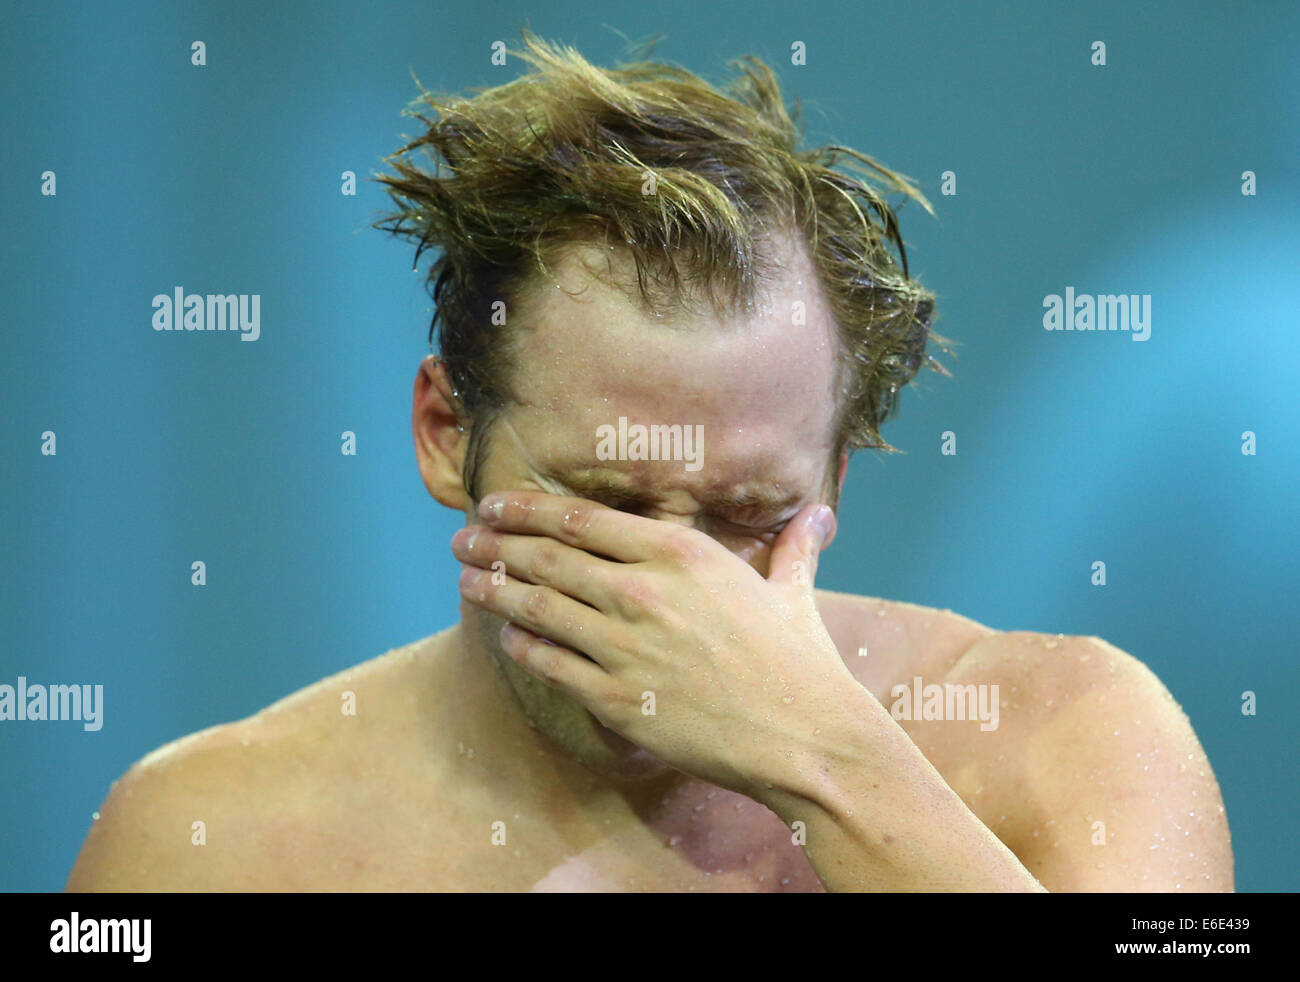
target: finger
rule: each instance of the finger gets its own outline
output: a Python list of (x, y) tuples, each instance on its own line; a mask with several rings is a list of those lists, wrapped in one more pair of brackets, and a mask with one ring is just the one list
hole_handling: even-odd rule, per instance
[(835, 531), (835, 517), (828, 505), (807, 505), (782, 531), (775, 541), (770, 555), (768, 581), (805, 587), (810, 593), (813, 589), (820, 553)]
[(626, 571), (626, 567), (544, 536), (502, 533), (483, 525), (472, 525), (458, 531), (451, 539), (452, 552), (461, 562), (490, 570), (500, 560), (509, 575), (520, 581), (548, 587), (607, 613), (611, 613), (615, 608), (611, 594), (615, 574)]
[(664, 534), (664, 523), (607, 507), (587, 499), (529, 491), (509, 491), (490, 494), (479, 503), (478, 510), (481, 518), (496, 530), (549, 537), (567, 545), (620, 562), (644, 562), (658, 557)]
[(601, 612), (549, 588), (520, 581), (505, 574), (491, 573), (469, 566), (461, 572), (460, 593), (469, 601), (540, 636), (582, 652), (599, 664), (613, 646), (609, 644), (608, 620)]
[(566, 647), (548, 643), (536, 634), (508, 621), (501, 630), (500, 639), (503, 651), (517, 664), (548, 685), (572, 696), (590, 708), (608, 682), (609, 675), (595, 663)]

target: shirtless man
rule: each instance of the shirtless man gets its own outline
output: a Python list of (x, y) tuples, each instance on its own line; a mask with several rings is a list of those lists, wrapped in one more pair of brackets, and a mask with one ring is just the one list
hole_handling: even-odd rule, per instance
[[(550, 271), (510, 295), (511, 397), (483, 428), (440, 358), (427, 357), (416, 372), (413, 425), (419, 472), (432, 498), (467, 517), (450, 546), (462, 565), (460, 623), (306, 688), (246, 719), (198, 732), (147, 755), (113, 785), (68, 880), (68, 890), (657, 891), (1231, 891), (1234, 882), (1226, 817), (1214, 776), (1187, 718), (1157, 678), (1141, 663), (1098, 638), (997, 631), (950, 612), (814, 588), (818, 553), (829, 543), (849, 455), (838, 451), (843, 350), (805, 238), (775, 231), (760, 302), (742, 311), (667, 321), (629, 298), (625, 257), (605, 245), (581, 240), (558, 253)], [(692, 471), (679, 460), (609, 459), (595, 450), (601, 426), (627, 423), (702, 426), (704, 465)], [(998, 700), (997, 724), (890, 712), (914, 682), (982, 687)]]

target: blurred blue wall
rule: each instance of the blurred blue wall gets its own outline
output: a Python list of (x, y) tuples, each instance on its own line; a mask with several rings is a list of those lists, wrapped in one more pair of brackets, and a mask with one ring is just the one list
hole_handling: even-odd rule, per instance
[[(937, 207), (937, 221), (910, 204), (900, 212), (913, 272), (940, 294), (938, 330), (962, 342), (952, 381), (927, 372), (884, 435), (907, 454), (853, 458), (836, 543), (823, 559), (819, 586), (950, 608), (995, 627), (1099, 635), (1150, 664), (1190, 715), (1224, 789), (1241, 890), (1296, 890), (1297, 601), (1297, 319), (1300, 207), (1296, 4), (1097, 3), (1075, 11), (1037, 3), (662, 3), (564, 11), (543, 4), (263, 3), (10, 5), (0, 34), (3, 372), (3, 587), (0, 682), (102, 682), (107, 706), (100, 732), (71, 723), (0, 723), (0, 889), (61, 890), (94, 811), (114, 779), (144, 753), (185, 733), (247, 715), (309, 682), (446, 627), (456, 619), (456, 566), (446, 544), (459, 522), (427, 497), (414, 468), (409, 419), (412, 384), (431, 310), (407, 246), (367, 227), (390, 203), (370, 177), (415, 123), (398, 115), (420, 82), (440, 90), (500, 83), (525, 69), (488, 63), (491, 41), (517, 46), (522, 21), (608, 65), (634, 40), (665, 31), (656, 55), (721, 81), (726, 59), (750, 51), (776, 65), (789, 94), (805, 99), (809, 142), (845, 142), (914, 177)], [(262, 338), (155, 334), (150, 298), (178, 284), (195, 293), (261, 293)], [(1079, 292), (1152, 294), (1152, 337), (1044, 332), (1041, 299), (1072, 286)], [(207, 561), (208, 587), (189, 585), (192, 559)], [(358, 433), (358, 456), (339, 455), (340, 431)], [(356, 198), (338, 193), (343, 170), (361, 179)], [(1090, 43), (1107, 42), (1107, 67), (1089, 65)], [(38, 194), (44, 170), (57, 172), (57, 198)], [(1090, 585), (1092, 560), (1107, 562), (1108, 586)], [(791, 42), (807, 43), (808, 65), (789, 65)], [(190, 66), (193, 40), (207, 43), (207, 67)], [(1241, 715), (1242, 691), (1258, 693), (1258, 716)], [(957, 456), (938, 453), (943, 430), (957, 433)], [(38, 452), (44, 430), (57, 432), (57, 457)], [(1258, 174), (1258, 196), (1240, 194), (1242, 171)], [(940, 173), (957, 173), (957, 196), (940, 195)], [(1258, 455), (1240, 453), (1242, 431), (1256, 431)]]

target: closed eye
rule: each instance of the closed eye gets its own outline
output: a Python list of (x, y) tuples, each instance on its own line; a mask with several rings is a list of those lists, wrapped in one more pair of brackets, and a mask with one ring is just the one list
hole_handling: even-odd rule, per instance
[[(776, 535), (788, 524), (792, 517), (773, 516), (770, 510), (756, 506), (732, 510), (724, 514), (707, 515), (706, 522), (711, 525), (722, 526), (739, 533), (750, 535)], [(622, 512), (643, 516), (649, 507), (642, 499), (605, 494), (588, 498), (599, 504)]]

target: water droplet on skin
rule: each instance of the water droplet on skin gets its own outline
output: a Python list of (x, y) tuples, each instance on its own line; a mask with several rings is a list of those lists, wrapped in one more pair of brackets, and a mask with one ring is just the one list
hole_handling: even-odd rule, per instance
[(100, 818), (100, 814), (97, 810), (92, 813), (92, 821), (98, 821)]

